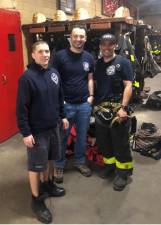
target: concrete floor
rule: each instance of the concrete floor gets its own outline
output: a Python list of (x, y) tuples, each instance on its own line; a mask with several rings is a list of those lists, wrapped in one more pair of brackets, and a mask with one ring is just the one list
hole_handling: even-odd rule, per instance
[[(120, 192), (113, 191), (112, 182), (98, 178), (97, 170), (93, 172), (93, 176), (89, 178), (85, 178), (73, 169), (68, 170), (65, 175), (64, 187), (66, 188), (67, 194), (61, 198), (52, 198), (46, 202), (54, 216), (53, 223), (70, 224), (76, 223), (83, 224), (83, 223), (90, 224), (100, 223), (105, 224), (111, 223), (120, 224), (142, 223), (149, 224), (161, 223), (161, 203), (160, 199), (161, 189), (161, 175), (160, 171), (161, 165), (161, 161), (156, 161), (153, 159), (138, 155), (138, 153), (134, 153), (135, 168), (133, 177), (131, 182), (124, 191)], [(16, 135), (0, 145), (0, 223), (11, 224), (35, 224), (39, 222), (34, 217), (30, 208), (30, 193), (27, 179), (26, 162), (26, 152), (20, 135)], [(152, 122), (157, 124), (161, 129), (161, 115), (160, 111), (155, 111), (139, 109), (136, 113), (139, 123), (143, 122)], [(152, 91), (157, 90), (161, 90), (161, 74), (152, 79), (146, 79), (146, 86), (150, 86)]]

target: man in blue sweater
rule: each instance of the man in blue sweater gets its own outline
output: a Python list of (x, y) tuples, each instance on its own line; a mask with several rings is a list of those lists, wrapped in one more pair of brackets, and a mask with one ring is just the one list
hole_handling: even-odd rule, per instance
[[(52, 214), (46, 206), (44, 200), (46, 193), (48, 197), (57, 196), (62, 196), (65, 194), (65, 190), (55, 185), (55, 184), (48, 180), (47, 165), (49, 160), (59, 159), (60, 142), (59, 129), (60, 120), (61, 118), (64, 129), (68, 128), (68, 120), (65, 118), (63, 97), (60, 77), (58, 72), (54, 69), (49, 67), (48, 64), (50, 56), (49, 45), (45, 42), (41, 41), (35, 43), (32, 48), (32, 57), (35, 61), (29, 65), (28, 68), (21, 77), (19, 81), (17, 101), (17, 118), (18, 126), (23, 137), (23, 141), (27, 148), (28, 160), (28, 171), (29, 179), (32, 195), (32, 209), (40, 221), (44, 223), (52, 223)], [(40, 184), (40, 173), (44, 174), (44, 181)]]
[(54, 178), (57, 183), (63, 182), (63, 172), (65, 164), (65, 154), (67, 139), (71, 128), (74, 123), (76, 127), (77, 134), (74, 152), (75, 154), (75, 166), (78, 171), (83, 175), (87, 177), (91, 176), (91, 170), (87, 166), (85, 162), (85, 158), (86, 140), (87, 132), (91, 111), (91, 105), (93, 101), (93, 93), (94, 95), (93, 84), (94, 60), (91, 54), (84, 50), (84, 46), (86, 41), (86, 32), (84, 28), (79, 26), (74, 26), (71, 32), (70, 39), (70, 48), (62, 50), (56, 53), (53, 60), (51, 60), (51, 64), (59, 71), (61, 77), (64, 94), (65, 103), (64, 105), (67, 117), (69, 121), (69, 127), (63, 136), (62, 144), (61, 159), (55, 161), (54, 172)]

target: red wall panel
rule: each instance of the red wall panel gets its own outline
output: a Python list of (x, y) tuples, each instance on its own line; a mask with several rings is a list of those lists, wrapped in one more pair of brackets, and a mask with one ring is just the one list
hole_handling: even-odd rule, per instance
[(0, 69), (0, 143), (10, 137), (18, 131), (16, 124), (16, 100), (17, 92), (18, 80), (21, 75), (23, 71), (23, 63), (22, 42), (20, 16), (19, 12), (16, 11), (0, 9), (0, 62), (1, 60)]

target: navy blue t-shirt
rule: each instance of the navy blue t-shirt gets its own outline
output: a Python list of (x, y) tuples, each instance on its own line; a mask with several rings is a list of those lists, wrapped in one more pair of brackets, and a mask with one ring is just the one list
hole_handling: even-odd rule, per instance
[(88, 74), (94, 71), (94, 60), (92, 55), (86, 51), (84, 51), (80, 53), (75, 53), (73, 52), (69, 49), (63, 49), (65, 50), (61, 50), (54, 55), (53, 60), (50, 64), (55, 67), (58, 71), (61, 77), (64, 94), (64, 98), (67, 103), (81, 103), (86, 102), (89, 95), (88, 86)]
[(103, 58), (99, 59), (97, 62), (94, 75), (94, 80), (96, 80), (95, 99), (95, 103), (97, 104), (104, 101), (115, 100), (117, 101), (121, 99), (124, 89), (123, 81), (126, 80), (133, 81), (133, 71), (132, 66), (130, 61), (125, 58), (121, 56), (117, 55), (116, 57), (109, 62), (104, 62)]

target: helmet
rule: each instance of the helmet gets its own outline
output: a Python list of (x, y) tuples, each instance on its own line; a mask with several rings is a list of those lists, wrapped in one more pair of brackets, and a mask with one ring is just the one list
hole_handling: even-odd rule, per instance
[(77, 9), (74, 13), (74, 20), (82, 20), (90, 18), (89, 17), (88, 11), (87, 10), (83, 8), (81, 8)]
[(112, 34), (108, 33), (103, 35), (102, 35), (100, 39), (100, 44), (103, 44), (105, 42), (109, 42), (111, 44), (116, 44), (116, 37)]
[(42, 23), (46, 21), (46, 16), (44, 14), (37, 12), (33, 14), (33, 18), (32, 19), (33, 23)]
[(67, 19), (67, 17), (64, 11), (60, 10), (56, 10), (56, 11), (54, 15), (54, 20), (57, 21), (66, 21)]

